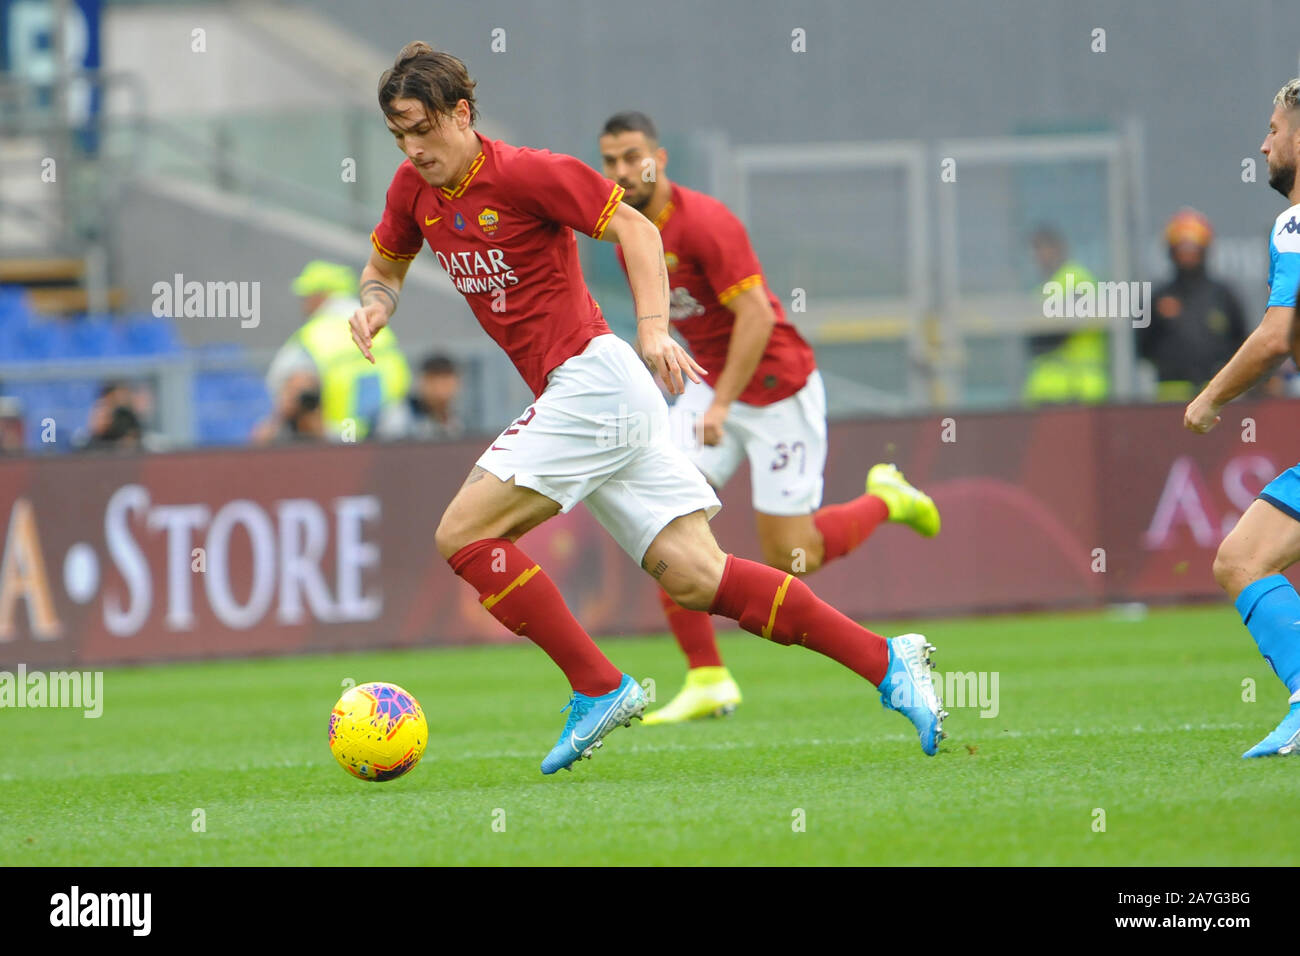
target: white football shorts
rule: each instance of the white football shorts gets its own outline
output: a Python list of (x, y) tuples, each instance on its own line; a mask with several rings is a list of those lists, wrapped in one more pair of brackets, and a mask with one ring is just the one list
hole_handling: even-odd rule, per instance
[(551, 371), (543, 394), (489, 446), (476, 463), (504, 482), (513, 477), (517, 485), (532, 489), (556, 501), (565, 513), (584, 500), (589, 512), (639, 565), (653, 540), (672, 519), (702, 509), (711, 519), (721, 507), (717, 495), (683, 451), (673, 444), (669, 432), (668, 407), (652, 376), (632, 347), (613, 333), (595, 337), (582, 352)]
[(707, 447), (699, 442), (695, 425), (713, 401), (713, 390), (706, 384), (689, 383), (670, 411), (670, 429), (674, 443), (686, 453), (714, 488), (723, 488), (746, 456), (750, 465), (753, 507), (757, 512), (777, 516), (809, 515), (821, 506), (827, 447), (826, 396), (820, 371), (814, 370), (800, 392), (764, 407), (734, 402), (724, 424), (721, 444)]

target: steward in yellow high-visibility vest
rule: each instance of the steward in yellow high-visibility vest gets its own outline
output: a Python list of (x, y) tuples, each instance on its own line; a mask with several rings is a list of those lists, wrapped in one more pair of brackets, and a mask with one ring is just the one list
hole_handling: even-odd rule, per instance
[(314, 371), (321, 385), (321, 410), (325, 427), (333, 437), (359, 441), (365, 438), (383, 406), (403, 401), (412, 381), (409, 366), (391, 329), (385, 328), (375, 336), (373, 347), (374, 366), (363, 357), (351, 339), (349, 320), (359, 305), (356, 273), (349, 267), (317, 260), (310, 263), (294, 281), (292, 291), (301, 298), (307, 319), (275, 356), (266, 380), (274, 401), (279, 389), (292, 373), (302, 370)]
[[(1023, 392), (1024, 401), (1031, 403), (1098, 403), (1106, 400), (1110, 391), (1110, 362), (1107, 331), (1100, 329), (1081, 329), (1068, 333), (1041, 335), (1031, 339), (1032, 356)], [(1088, 284), (1096, 285), (1095, 277), (1082, 264), (1066, 261), (1059, 266), (1048, 281), (1059, 284), (1059, 288), (1077, 290)]]

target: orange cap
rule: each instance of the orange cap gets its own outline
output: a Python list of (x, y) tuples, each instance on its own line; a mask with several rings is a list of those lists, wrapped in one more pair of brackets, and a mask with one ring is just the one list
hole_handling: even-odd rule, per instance
[(1191, 242), (1203, 248), (1209, 245), (1213, 237), (1213, 229), (1208, 219), (1201, 212), (1189, 207), (1184, 207), (1172, 216), (1166, 227), (1165, 236), (1167, 242), (1171, 247), (1184, 242)]

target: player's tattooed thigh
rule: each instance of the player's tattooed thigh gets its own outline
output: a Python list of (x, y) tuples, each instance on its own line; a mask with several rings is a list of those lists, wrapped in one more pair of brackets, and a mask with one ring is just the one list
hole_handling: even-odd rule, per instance
[(661, 579), (668, 567), (665, 561), (661, 560), (652, 568), (648, 572), (657, 580)]
[(462, 487), (467, 486), (480, 480), (485, 477), (488, 473), (482, 466), (475, 465), (467, 477)]

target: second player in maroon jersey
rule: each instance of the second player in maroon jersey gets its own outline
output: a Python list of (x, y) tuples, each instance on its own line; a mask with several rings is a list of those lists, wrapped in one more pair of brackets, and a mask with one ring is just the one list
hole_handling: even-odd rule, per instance
[[(708, 195), (665, 180), (665, 202), (657, 211), (650, 202), (651, 219), (660, 231), (669, 272), (671, 325), (686, 341), (697, 361), (708, 370), (705, 380), (722, 401), (732, 400), (763, 407), (794, 395), (805, 386), (816, 365), (813, 350), (785, 318), (781, 304), (767, 284), (743, 224), (724, 204)], [(756, 366), (746, 380), (748, 354), (737, 355), (742, 364), (728, 369), (728, 355), (739, 310), (750, 303), (761, 314), (760, 300), (767, 305), (761, 327), (769, 329)]]
[[(604, 173), (624, 188), (623, 202), (640, 211), (660, 229), (669, 276), (671, 324), (707, 371), (704, 383), (689, 383), (671, 410), (672, 435), (713, 486), (721, 490), (744, 459), (750, 463), (753, 510), (766, 563), (800, 576), (852, 551), (885, 519), (906, 523), (928, 537), (939, 532), (939, 515), (932, 501), (907, 483), (896, 467), (883, 463), (869, 470), (865, 494), (839, 505), (821, 506), (827, 443), (825, 392), (812, 350), (785, 316), (779, 299), (768, 285), (743, 223), (719, 200), (671, 181), (666, 174), (668, 158), (649, 116), (626, 111), (608, 119), (598, 140)], [(646, 723), (673, 722), (732, 711), (741, 699), (740, 689), (721, 659), (709, 614), (681, 609), (662, 590), (660, 596), (672, 629), (688, 661), (687, 685), (668, 705), (647, 716)]]

